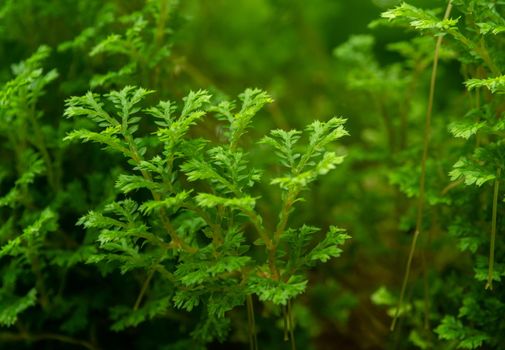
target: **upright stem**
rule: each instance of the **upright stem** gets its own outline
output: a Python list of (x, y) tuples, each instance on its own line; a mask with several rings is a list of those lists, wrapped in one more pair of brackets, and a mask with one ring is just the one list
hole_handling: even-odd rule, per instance
[(247, 308), (248, 322), (249, 330), (249, 334), (250, 350), (258, 350), (258, 346), (256, 332), (255, 324), (254, 309), (253, 300), (251, 295), (249, 294), (246, 298)]
[(294, 203), (299, 192), (289, 190), (283, 202), (282, 208), (279, 217), (279, 221), (274, 232), (271, 246), (268, 250), (269, 254), (269, 265), (274, 279), (278, 280), (280, 277), (276, 262), (276, 251), (281, 238), (286, 228), (291, 210)]
[(499, 187), (499, 178), (501, 174), (501, 168), (498, 168), (494, 185), (493, 205), (492, 212), (492, 224), (490, 245), (489, 260), (488, 274), (487, 283), (485, 288), (492, 290), (493, 286), (494, 264), (494, 258), (495, 244), (496, 234), (497, 212), (498, 201)]
[[(160, 4), (159, 15), (156, 25), (156, 30), (154, 35), (154, 39), (157, 49), (157, 50), (161, 50), (163, 46), (166, 29), (166, 23), (169, 17), (169, 7), (168, 0), (162, 0)], [(159, 62), (156, 67), (154, 71), (153, 82), (153, 88), (158, 89), (158, 86), (160, 78), (160, 71), (161, 67), (160, 67), (163, 62)]]
[[(406, 289), (410, 274), (413, 259), (416, 248), (418, 238), (422, 230), (422, 226), (424, 207), (425, 191), (426, 165), (428, 157), (429, 144), (430, 140), (432, 111), (435, 93), (436, 81), (440, 51), (442, 43), (443, 37), (441, 36), (437, 39), (434, 55), (431, 78), (427, 112), (425, 122), (425, 128), (423, 138), (423, 152), (421, 162), (421, 169), (419, 189), (419, 195), (417, 207), (417, 213), (416, 226), (410, 249), (402, 285), (400, 296), (393, 320), (390, 328), (392, 332), (395, 328), (396, 322), (399, 316), (400, 309), (403, 303)], [(445, 13), (444, 19), (448, 18), (452, 9), (452, 5), (451, 0), (449, 0)]]
[[(159, 217), (163, 226), (166, 230), (172, 240), (171, 244), (172, 244), (174, 248), (180, 248), (188, 252), (193, 253), (197, 250), (196, 249), (184, 243), (177, 233), (175, 229), (169, 220), (167, 212), (164, 208), (160, 208), (160, 213)], [(124, 137), (129, 147), (132, 159), (136, 164), (140, 164), (143, 159), (140, 154), (131, 135), (125, 133)], [(140, 170), (143, 177), (147, 180), (151, 182), (153, 181), (151, 174), (145, 170)], [(162, 200), (160, 194), (152, 190), (150, 190), (152, 196), (154, 200), (158, 201)]]
[(283, 317), (284, 335), (284, 341), (288, 341), (289, 340), (288, 329), (289, 325), (288, 324), (288, 319), (287, 306), (282, 306)]
[(294, 326), (292, 310), (292, 305), (291, 300), (288, 300), (288, 304), (287, 305), (288, 309), (288, 313), (287, 313), (289, 329), (290, 334), (291, 346), (291, 350), (296, 350), (296, 344), (294, 336)]

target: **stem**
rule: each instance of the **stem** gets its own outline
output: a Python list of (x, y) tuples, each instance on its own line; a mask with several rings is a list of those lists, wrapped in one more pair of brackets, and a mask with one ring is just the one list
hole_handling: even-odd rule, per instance
[(429, 291), (430, 289), (429, 284), (429, 280), (427, 270), (427, 263), (426, 254), (425, 250), (423, 250), (421, 256), (423, 277), (424, 297), (424, 326), (425, 330), (430, 331), (431, 327), (430, 326), (430, 321), (429, 317), (430, 311), (430, 306)]
[(78, 339), (63, 335), (51, 333), (33, 334), (23, 332), (18, 334), (9, 332), (2, 332), (0, 335), (0, 341), (5, 342), (12, 342), (21, 341), (34, 342), (46, 340), (55, 340), (64, 343), (78, 345), (87, 349), (92, 350), (99, 350), (98, 346), (95, 345), (90, 342)]
[(489, 262), (487, 283), (485, 288), (492, 290), (493, 286), (494, 264), (494, 257), (496, 234), (497, 212), (498, 203), (499, 185), (499, 178), (501, 174), (501, 168), (498, 168), (496, 178), (494, 184), (493, 206), (492, 211), (492, 223), (491, 236), (489, 258)]
[(44, 278), (42, 271), (40, 260), (35, 247), (34, 248), (31, 239), (28, 243), (28, 250), (27, 257), (30, 262), (31, 266), (31, 270), (35, 277), (35, 284), (37, 292), (40, 294), (39, 300), (40, 304), (44, 310), (48, 309), (50, 304), (50, 300), (48, 292), (45, 285)]
[(284, 233), (288, 221), (291, 208), (296, 199), (298, 195), (299, 191), (293, 191), (289, 190), (285, 197), (281, 211), (279, 215), (279, 221), (273, 236), (271, 247), (269, 249), (268, 246), (269, 258), (268, 256), (270, 270), (274, 279), (278, 280), (280, 276), (276, 264), (276, 258), (275, 254), (282, 235)]
[(255, 322), (254, 311), (253, 300), (251, 295), (249, 294), (246, 298), (247, 309), (248, 323), (249, 331), (249, 335), (250, 349), (253, 350), (258, 350), (258, 346), (256, 332)]
[[(197, 250), (193, 247), (189, 246), (183, 242), (172, 225), (164, 208), (160, 208), (160, 214), (159, 216), (163, 226), (166, 230), (170, 236), (172, 240), (172, 246), (175, 248), (180, 248), (188, 252), (193, 253)], [(143, 160), (139, 153), (137, 148), (131, 135), (126, 133), (125, 132), (124, 137), (130, 150), (132, 159), (139, 166), (142, 160)], [(143, 177), (148, 181), (153, 182), (153, 178), (149, 172), (145, 170), (140, 170)], [(154, 190), (150, 190), (152, 196), (155, 201), (160, 201), (161, 197), (159, 193), (155, 192)]]
[(288, 331), (288, 318), (287, 313), (286, 306), (282, 306), (283, 317), (284, 335), (284, 341), (288, 341), (289, 340)]
[[(54, 173), (54, 169), (53, 162), (46, 146), (43, 133), (37, 120), (36, 111), (36, 103), (32, 102), (27, 108), (27, 114), (30, 122), (33, 129), (33, 134), (28, 139), (37, 149), (40, 153), (46, 166), (47, 179), (50, 186), (54, 191), (57, 191), (59, 187)], [(24, 91), (23, 96), (25, 101), (28, 103), (27, 91)]]
[[(160, 2), (159, 17), (157, 18), (156, 29), (154, 36), (155, 43), (158, 50), (161, 50), (163, 46), (165, 34), (166, 28), (165, 30), (166, 23), (169, 17), (169, 9), (168, 0), (164, 0)], [(159, 80), (161, 75), (160, 72), (160, 66), (161, 62), (158, 62), (154, 71), (153, 84), (154, 89), (158, 89)]]
[(36, 117), (31, 117), (34, 131), (34, 140), (33, 142), (41, 154), (45, 164), (46, 164), (47, 178), (49, 184), (54, 191), (58, 191), (59, 185), (55, 175), (54, 170), (53, 162), (47, 148), (45, 144), (44, 138), (39, 126), (35, 118)]
[(449, 30), (448, 33), (452, 35), (455, 39), (459, 41), (469, 49), (475, 51), (487, 66), (494, 75), (497, 76), (501, 75), (501, 71), (491, 58), (484, 41), (480, 41), (480, 46), (476, 46), (472, 41), (456, 30)]
[(135, 311), (138, 310), (139, 307), (151, 280), (154, 274), (155, 270), (153, 268), (149, 273), (149, 274), (142, 286), (141, 290), (139, 294), (133, 307), (134, 312)]
[(253, 210), (243, 210), (243, 212), (251, 221), (261, 239), (264, 241), (266, 246), (268, 250), (272, 250), (271, 249), (273, 245), (273, 242), (268, 236), (262, 223), (262, 219), (260, 215)]
[(287, 313), (289, 328), (291, 343), (291, 350), (296, 350), (296, 344), (294, 336), (294, 327), (292, 311), (292, 307), (291, 300), (288, 300), (287, 306), (288, 308), (288, 313)]
[[(417, 241), (422, 229), (422, 222), (424, 206), (426, 171), (426, 165), (428, 157), (428, 153), (430, 138), (432, 112), (434, 99), (439, 57), (443, 38), (441, 35), (437, 40), (434, 55), (430, 85), (427, 113), (426, 112), (425, 128), (423, 138), (423, 151), (421, 163), (421, 169), (419, 191), (419, 195), (417, 207), (417, 213), (416, 226), (410, 249), (402, 285), (400, 296), (393, 320), (390, 328), (392, 332), (395, 328), (396, 322), (399, 316), (400, 309), (403, 303), (406, 289), (410, 274), (412, 262), (416, 248)], [(444, 20), (448, 18), (452, 9), (452, 5), (451, 0), (449, 0), (444, 16)]]
[(200, 208), (196, 205), (191, 203), (185, 203), (183, 206), (195, 212), (196, 213), (211, 227), (213, 235), (212, 236), (214, 244), (219, 245), (220, 245), (224, 242), (224, 238), (222, 233), (222, 229), (220, 225), (216, 224), (211, 218), (209, 214)]

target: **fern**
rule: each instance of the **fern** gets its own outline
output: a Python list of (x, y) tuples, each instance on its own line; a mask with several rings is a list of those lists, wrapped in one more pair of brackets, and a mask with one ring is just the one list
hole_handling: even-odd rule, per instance
[[(283, 203), (275, 231), (268, 229), (271, 224), (258, 212), (257, 203), (262, 198), (254, 192), (257, 183), (267, 175), (251, 167), (247, 151), (240, 143), (253, 118), (263, 105), (272, 101), (264, 91), (249, 89), (239, 96), (242, 105), (236, 109), (233, 102), (211, 103), (211, 96), (205, 91), (190, 92), (184, 99), (180, 111), (172, 101), (162, 101), (156, 107), (142, 108), (142, 102), (151, 91), (129, 86), (119, 91), (113, 91), (103, 96), (90, 93), (67, 100), (66, 116), (74, 118), (83, 116), (96, 123), (96, 131), (81, 129), (70, 132), (65, 140), (95, 141), (123, 155), (130, 165), (130, 171), (119, 175), (115, 188), (128, 199), (111, 202), (102, 211), (92, 211), (77, 222), (91, 230), (98, 230), (99, 251), (87, 260), (91, 263), (110, 262), (123, 273), (138, 269), (149, 272), (144, 287), (148, 287), (152, 280), (159, 280), (166, 295), (171, 295), (169, 304), (150, 312), (151, 298), (146, 294), (147, 301), (142, 302), (146, 288), (140, 292), (132, 314), (115, 313), (118, 320), (113, 329), (136, 325), (171, 307), (192, 311), (201, 305), (206, 305), (204, 327), (196, 332), (204, 342), (222, 333), (221, 320), (227, 312), (243, 304), (247, 295), (256, 294), (261, 301), (284, 305), (304, 291), (307, 283), (304, 273), (318, 261), (325, 262), (341, 253), (340, 247), (349, 236), (333, 226), (321, 242), (309, 250), (314, 238), (306, 239), (298, 254), (286, 254), (284, 243), (294, 231), (288, 227), (288, 217), (303, 190), (318, 177), (334, 169), (344, 159), (330, 150), (331, 144), (348, 133), (343, 129), (344, 119), (335, 117), (327, 122), (315, 122), (307, 127), (308, 145), (295, 151), (301, 132), (276, 130), (260, 142), (274, 147), (280, 157), (279, 162), (290, 169), (285, 178), (273, 177), (270, 182), (281, 186)], [(213, 146), (213, 141), (191, 138), (191, 128), (211, 112), (227, 124), (227, 143)], [(146, 115), (157, 125), (155, 143), (149, 143), (140, 134), (139, 123)], [(256, 261), (250, 256), (249, 227), (253, 227), (257, 238), (264, 244), (263, 258)], [(113, 103), (105, 110), (104, 98)], [(254, 256), (263, 250), (255, 247)], [(126, 310), (124, 305), (115, 310)]]

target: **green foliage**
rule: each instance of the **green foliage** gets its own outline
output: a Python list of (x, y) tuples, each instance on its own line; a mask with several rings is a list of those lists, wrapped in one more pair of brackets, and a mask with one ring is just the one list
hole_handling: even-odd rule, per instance
[[(459, 249), (472, 257), (475, 279), (480, 283), (487, 281), (486, 288), (493, 288), (493, 283), (501, 280), (501, 265), (495, 262), (495, 257), (503, 257), (503, 245), (496, 242), (496, 232), (503, 227), (497, 216), (499, 209), (500, 185), (503, 180), (502, 110), (503, 101), (501, 97), (503, 60), (499, 53), (503, 44), (503, 38), (499, 37), (504, 19), (502, 5), (491, 1), (462, 1), (451, 1), (446, 11), (446, 19), (439, 19), (443, 9), (424, 9), (404, 3), (381, 14), (386, 21), (379, 21), (374, 24), (390, 24), (406, 26), (424, 35), (444, 36), (443, 46), (450, 48), (464, 73), (464, 85), (471, 100), (462, 107), (448, 111), (458, 116), (448, 126), (435, 124), (433, 154), (451, 148), (452, 169), (447, 169), (448, 177), (435, 181), (433, 171), (428, 168), (427, 202), (431, 205), (429, 222), (425, 217), (424, 225), (435, 230), (437, 226), (449, 232), (457, 241)], [(451, 280), (452, 285), (465, 289), (466, 293), (459, 291), (454, 293), (455, 301), (465, 306), (444, 308), (441, 313), (430, 317), (438, 323), (435, 330), (441, 340), (447, 340), (450, 348), (474, 349), (489, 346), (499, 348), (496, 328), (490, 324), (497, 314), (475, 312), (478, 307), (488, 310), (483, 304), (495, 299), (477, 288), (474, 282), (461, 276), (454, 276)], [(408, 195), (418, 194), (409, 188), (397, 173), (389, 175), (393, 183), (400, 185), (400, 189)], [(447, 145), (451, 140), (438, 134), (438, 129), (446, 127), (454, 137), (464, 140)], [(438, 195), (447, 200), (435, 202), (430, 199), (429, 190), (438, 186), (442, 189)], [(409, 322), (416, 324), (415, 312), (410, 312)], [(458, 263), (455, 259), (447, 268), (454, 273), (454, 268)], [(437, 207), (438, 203), (452, 204)], [(450, 14), (452, 5), (456, 14)], [(436, 185), (443, 180), (446, 185)], [(487, 243), (490, 247), (488, 251), (484, 249)], [(489, 261), (483, 255), (489, 253)], [(426, 289), (424, 298), (429, 298)], [(430, 316), (426, 315), (425, 324)], [(425, 346), (419, 343), (420, 349)]]
[[(202, 306), (204, 327), (194, 332), (203, 343), (223, 336), (222, 320), (228, 312), (244, 303), (246, 296), (256, 294), (261, 301), (284, 305), (304, 291), (308, 282), (303, 274), (318, 261), (325, 262), (341, 253), (340, 247), (349, 236), (341, 229), (334, 227), (314, 246), (313, 234), (318, 230), (304, 226), (299, 230), (289, 227), (289, 215), (300, 198), (298, 194), (320, 175), (326, 174), (343, 160), (328, 148), (338, 139), (347, 134), (343, 127), (344, 119), (334, 118), (326, 122), (313, 122), (308, 128), (308, 144), (295, 153), (292, 135), (300, 135), (298, 131), (275, 130), (261, 142), (278, 150), (281, 163), (290, 166), (289, 176), (281, 178), (274, 177), (270, 182), (281, 185), (283, 202), (275, 232), (269, 229), (270, 224), (257, 210), (257, 201), (262, 197), (254, 194), (256, 185), (266, 174), (251, 167), (247, 151), (241, 145), (241, 138), (250, 126), (253, 117), (263, 105), (273, 100), (263, 91), (249, 89), (239, 96), (241, 107), (236, 111), (233, 102), (211, 103), (211, 97), (206, 91), (190, 92), (179, 110), (172, 101), (161, 101), (157, 107), (142, 108), (142, 102), (152, 91), (129, 86), (102, 96), (92, 93), (67, 99), (65, 115), (73, 118), (85, 116), (97, 126), (97, 130), (79, 129), (70, 132), (65, 139), (97, 142), (125, 157), (131, 169), (118, 176), (115, 187), (125, 199), (112, 201), (99, 211), (91, 211), (77, 222), (90, 230), (96, 230), (100, 250), (88, 257), (88, 263), (108, 264), (124, 273), (140, 269), (149, 272), (132, 312), (127, 312), (128, 306), (116, 306), (112, 315), (117, 320), (112, 329), (121, 330), (165, 313), (168, 307), (191, 311)], [(216, 112), (218, 119), (227, 123), (226, 143), (214, 145), (212, 140), (191, 137), (191, 129), (210, 112)], [(139, 133), (139, 121), (152, 118), (158, 127), (153, 133), (158, 137), (153, 143)], [(144, 303), (143, 295), (151, 280), (160, 281), (159, 293), (166, 296), (153, 302), (150, 295)], [(261, 241), (265, 248), (251, 250), (251, 245), (247, 243), (251, 234)], [(290, 247), (292, 241), (298, 241), (293, 252)], [(108, 109), (104, 98), (111, 102)]]
[[(0, 349), (200, 349), (243, 348), (248, 342), (250, 349), (321, 349), (331, 347), (359, 349), (503, 349), (505, 342), (503, 281), (505, 276), (503, 224), (504, 137), (505, 6), (501, 0), (402, 1), (258, 0), (242, 1), (112, 0), (3, 0), (0, 9)], [(400, 291), (406, 259), (411, 273)], [(398, 315), (395, 333), (388, 332), (388, 323)], [(322, 118), (337, 111), (347, 117)], [(244, 86), (262, 86), (243, 91)]]

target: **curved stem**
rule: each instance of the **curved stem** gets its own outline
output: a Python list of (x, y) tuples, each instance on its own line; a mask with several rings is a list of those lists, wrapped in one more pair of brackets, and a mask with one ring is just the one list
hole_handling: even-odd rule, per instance
[(18, 334), (14, 333), (6, 332), (2, 332), (0, 335), (0, 341), (5, 342), (11, 342), (22, 341), (35, 342), (47, 340), (53, 340), (58, 341), (64, 343), (78, 345), (85, 348), (89, 350), (98, 350), (99, 348), (95, 345), (90, 342), (82, 340), (59, 334), (50, 333), (32, 334), (23, 332)]
[[(399, 316), (400, 309), (403, 303), (406, 289), (410, 274), (413, 259), (416, 248), (417, 241), (422, 229), (422, 225), (424, 209), (425, 190), (426, 170), (426, 165), (428, 157), (428, 152), (430, 139), (432, 114), (435, 91), (439, 57), (443, 38), (441, 35), (437, 40), (434, 55), (431, 78), (427, 112), (425, 122), (425, 128), (423, 138), (423, 152), (421, 162), (421, 169), (419, 189), (419, 195), (417, 207), (417, 211), (416, 226), (411, 245), (401, 289), (400, 296), (393, 320), (390, 328), (393, 332), (397, 320)], [(448, 18), (452, 9), (452, 5), (451, 0), (449, 0), (444, 16), (444, 20)]]

